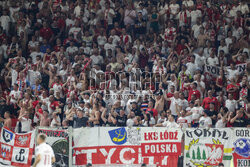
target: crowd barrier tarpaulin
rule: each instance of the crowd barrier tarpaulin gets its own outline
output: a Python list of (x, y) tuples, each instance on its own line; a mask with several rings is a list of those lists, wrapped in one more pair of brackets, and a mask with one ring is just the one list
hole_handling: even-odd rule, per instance
[(151, 165), (155, 165), (177, 167), (178, 157), (181, 153), (181, 140), (183, 133), (180, 129), (171, 129), (151, 127), (126, 127), (122, 128), (114, 127), (102, 127), (98, 128), (86, 128), (74, 129), (73, 133), (74, 149), (74, 155), (73, 153), (74, 162), (73, 164), (77, 166), (81, 166), (88, 163), (97, 164), (140, 164), (145, 163)]
[(248, 128), (237, 128), (233, 129), (233, 166), (236, 167), (249, 167), (250, 165), (250, 129)]
[(11, 166), (15, 166), (30, 167), (31, 165), (32, 157), (34, 149), (34, 143), (35, 133), (36, 132), (32, 131), (28, 133), (24, 133), (20, 134), (21, 133), (16, 133), (6, 128), (1, 128), (0, 149), (0, 166), (6, 166), (10, 167)]
[(185, 132), (185, 142), (184, 163), (184, 167), (209, 167), (218, 166), (219, 163), (223, 163), (225, 167), (226, 167), (230, 166), (230, 162), (232, 157), (232, 133), (233, 133), (232, 129), (228, 128), (219, 128), (201, 129), (187, 128)]
[(64, 129), (48, 128), (39, 127), (37, 130), (38, 135), (40, 133), (46, 134), (47, 137), (45, 142), (51, 146), (53, 150), (55, 155), (56, 161), (53, 165), (53, 167), (69, 167), (69, 147), (70, 149), (69, 139), (70, 133), (68, 129)]

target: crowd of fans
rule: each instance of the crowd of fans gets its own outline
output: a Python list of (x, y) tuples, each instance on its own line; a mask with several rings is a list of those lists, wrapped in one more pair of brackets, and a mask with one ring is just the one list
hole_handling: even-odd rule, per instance
[[(38, 126), (59, 127), (67, 128), (69, 125), (75, 128), (89, 126), (131, 126), (198, 127), (249, 127), (250, 106), (249, 99), (250, 64), (249, 60), (250, 22), (248, 1), (230, 0), (141, 0), (10, 0), (0, 1), (0, 61), (1, 67), (0, 108), (1, 114), (0, 120), (2, 125), (19, 132), (26, 132)], [(220, 70), (214, 76), (207, 71), (206, 66), (214, 67)], [(238, 65), (243, 65), (245, 70), (239, 71)]]

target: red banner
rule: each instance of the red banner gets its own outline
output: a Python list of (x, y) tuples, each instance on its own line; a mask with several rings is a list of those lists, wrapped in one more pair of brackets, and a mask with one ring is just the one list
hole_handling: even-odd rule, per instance
[(75, 148), (74, 151), (74, 155), (72, 155), (76, 157), (76, 164), (79, 165), (84, 165), (88, 163), (87, 158), (91, 159), (91, 163), (94, 164), (140, 164), (144, 163), (149, 164), (157, 164), (161, 166), (167, 166), (172, 167), (177, 166), (178, 158), (178, 156), (162, 156), (165, 154), (161, 154), (161, 156), (150, 156), (146, 157), (142, 156), (141, 151), (141, 146), (105, 146), (103, 147), (89, 147)]

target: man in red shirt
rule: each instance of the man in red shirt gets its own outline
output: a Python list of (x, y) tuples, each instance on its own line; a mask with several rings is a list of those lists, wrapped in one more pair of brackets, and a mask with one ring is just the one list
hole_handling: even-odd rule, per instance
[(208, 92), (208, 97), (204, 98), (203, 102), (202, 103), (203, 108), (209, 110), (210, 109), (209, 105), (211, 104), (209, 103), (214, 103), (215, 107), (216, 110), (218, 106), (218, 100), (214, 97), (212, 96), (212, 92), (210, 89)]
[(195, 95), (196, 99), (200, 99), (201, 95), (199, 91), (198, 89), (197, 91), (197, 83), (195, 82), (194, 81), (191, 85), (191, 87), (189, 89), (188, 101), (192, 100), (191, 99), (191, 96), (194, 95)]
[(43, 24), (43, 28), (40, 29), (40, 35), (43, 39), (47, 39), (48, 41), (52, 38), (53, 34), (53, 30), (52, 32), (51, 28), (48, 27), (47, 22), (44, 22)]
[(148, 103), (148, 107), (146, 111), (146, 113), (149, 112), (153, 112), (153, 116), (157, 121), (158, 112), (154, 107), (154, 102), (153, 101), (149, 101)]
[(239, 94), (239, 86), (241, 86), (237, 83), (236, 83), (234, 78), (233, 78), (229, 81), (231, 81), (230, 84), (227, 85), (226, 89), (227, 93), (229, 93), (233, 94), (234, 100), (238, 100)]

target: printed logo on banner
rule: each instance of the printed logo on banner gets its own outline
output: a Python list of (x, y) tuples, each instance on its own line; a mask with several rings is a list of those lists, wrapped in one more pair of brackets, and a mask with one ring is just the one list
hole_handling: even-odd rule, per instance
[(249, 157), (250, 155), (250, 139), (240, 138), (234, 142), (235, 151), (234, 149), (234, 151), (239, 155), (245, 157)]
[(22, 135), (16, 134), (15, 139), (16, 137), (15, 142), (15, 146), (28, 147), (30, 146), (31, 133), (27, 133), (29, 134), (24, 134)]
[(4, 142), (9, 144), (12, 145), (14, 144), (14, 133), (12, 131), (5, 129), (3, 129), (2, 136), (2, 138)]
[(111, 140), (114, 144), (121, 145), (125, 143), (126, 143), (127, 139), (127, 133), (125, 128), (120, 128), (116, 129), (108, 131), (109, 133), (109, 137), (110, 135)]
[(11, 160), (11, 146), (5, 145), (6, 144), (1, 144), (1, 158), (2, 158), (6, 160)]
[(189, 144), (189, 148), (187, 153), (186, 156), (187, 158), (191, 158), (190, 162), (194, 165), (198, 167), (209, 166), (217, 166), (223, 159), (223, 151), (224, 147), (220, 141), (218, 139), (217, 141), (213, 139), (212, 138), (213, 144), (205, 144), (199, 143), (199, 139), (195, 140), (193, 139)]
[(29, 155), (29, 148), (14, 147), (13, 149), (12, 162), (27, 164), (28, 159)]
[(133, 128), (128, 128), (127, 131), (127, 138), (128, 138), (127, 140), (130, 144), (135, 145), (140, 145), (141, 136), (140, 131), (141, 133), (141, 129), (139, 128), (135, 128), (131, 127)]

